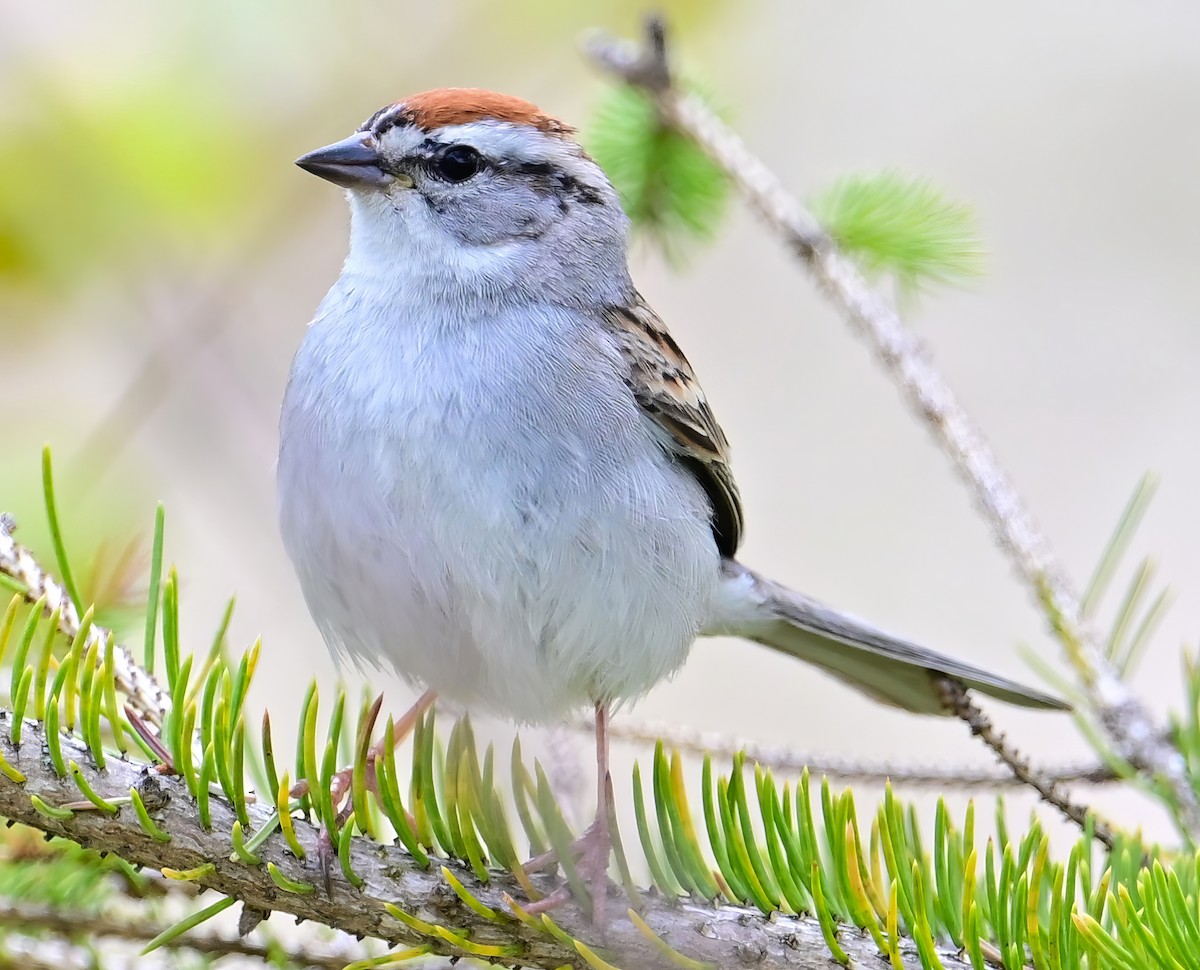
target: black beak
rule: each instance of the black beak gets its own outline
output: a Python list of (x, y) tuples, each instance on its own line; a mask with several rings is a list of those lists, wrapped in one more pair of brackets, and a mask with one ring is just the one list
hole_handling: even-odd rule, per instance
[(308, 153), (296, 160), (295, 164), (304, 170), (345, 188), (381, 188), (392, 182), (392, 177), (381, 169), (381, 158), (370, 135), (359, 133), (348, 138)]

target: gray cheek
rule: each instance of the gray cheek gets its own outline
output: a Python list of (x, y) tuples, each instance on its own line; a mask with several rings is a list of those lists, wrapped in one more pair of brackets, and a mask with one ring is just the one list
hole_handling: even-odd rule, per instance
[(519, 238), (532, 239), (542, 236), (561, 214), (556, 200), (521, 188), (493, 185), (484, 190), (458, 196), (429, 193), (424, 196), (426, 204), (448, 233), (467, 245), (488, 245)]

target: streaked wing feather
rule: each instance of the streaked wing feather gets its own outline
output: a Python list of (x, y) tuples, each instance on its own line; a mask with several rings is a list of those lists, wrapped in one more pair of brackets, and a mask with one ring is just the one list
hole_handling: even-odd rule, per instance
[(630, 385), (638, 403), (662, 430), (666, 447), (693, 473), (708, 495), (713, 508), (713, 530), (721, 555), (732, 558), (740, 541), (743, 524), (741, 502), (729, 464), (729, 445), (710, 408), (691, 366), (661, 320), (638, 295), (629, 306), (612, 306), (606, 314), (606, 321), (612, 329), (630, 366)]

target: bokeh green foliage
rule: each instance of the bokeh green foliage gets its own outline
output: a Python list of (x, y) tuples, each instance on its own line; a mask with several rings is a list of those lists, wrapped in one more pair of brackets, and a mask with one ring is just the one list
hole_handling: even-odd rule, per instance
[(39, 833), (25, 827), (14, 827), (0, 842), (0, 898), (14, 899), (26, 904), (41, 904), (60, 907), (69, 905), (74, 911), (91, 912), (104, 906), (122, 884), (135, 895), (150, 893), (149, 878), (135, 871), (133, 867), (117, 856), (103, 856), (95, 850), (82, 848), (69, 840), (57, 839), (46, 842)]
[(662, 124), (653, 103), (644, 93), (630, 86), (613, 86), (606, 89), (596, 105), (584, 136), (587, 148), (611, 180), (634, 227), (650, 236), (672, 256), (677, 258), (687, 242), (709, 242), (716, 236), (729, 201), (729, 182), (719, 167), (695, 143)]
[(819, 222), (845, 253), (856, 259), (870, 275), (891, 275), (903, 291), (911, 292), (938, 285), (959, 285), (983, 274), (984, 252), (975, 216), (969, 205), (950, 200), (928, 180), (909, 176), (894, 171), (846, 175), (813, 198), (811, 206)]
[(248, 122), (182, 76), (170, 75), (91, 93), (73, 89), (71, 96), (30, 81), (24, 110), (0, 126), (0, 286), (53, 293), (58, 301), (100, 273), (148, 260), (160, 264), (173, 251), (185, 262), (203, 256), (206, 245), (219, 250), (243, 223), (263, 182), (253, 176), (255, 162), (265, 153)]

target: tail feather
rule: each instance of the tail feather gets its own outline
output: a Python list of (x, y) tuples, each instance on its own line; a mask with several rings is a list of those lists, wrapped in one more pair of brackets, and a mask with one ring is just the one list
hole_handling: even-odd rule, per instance
[(725, 579), (712, 623), (704, 633), (734, 635), (749, 639), (812, 664), (883, 703), (917, 713), (937, 715), (946, 713), (937, 681), (948, 677), (975, 691), (1020, 707), (1049, 710), (1069, 710), (1069, 705), (1058, 698), (955, 659), (889, 635), (865, 623), (764, 578), (734, 561), (724, 562)]

